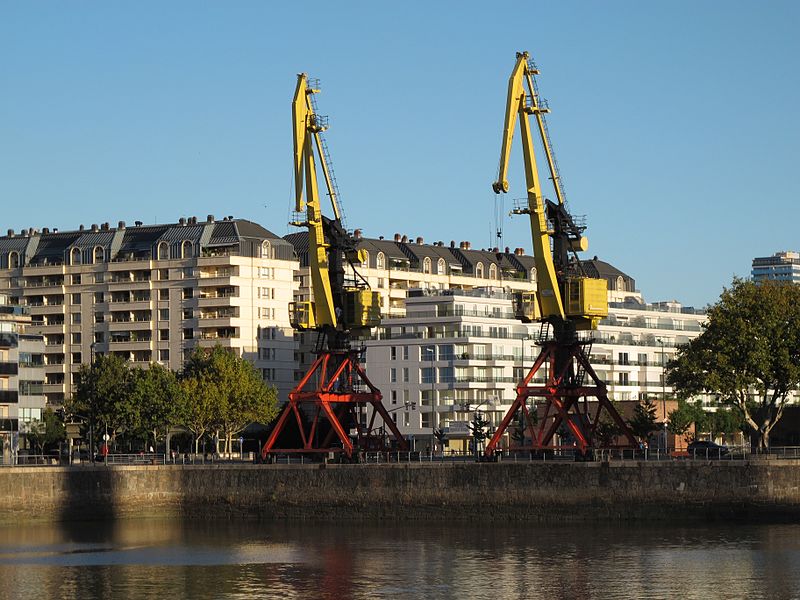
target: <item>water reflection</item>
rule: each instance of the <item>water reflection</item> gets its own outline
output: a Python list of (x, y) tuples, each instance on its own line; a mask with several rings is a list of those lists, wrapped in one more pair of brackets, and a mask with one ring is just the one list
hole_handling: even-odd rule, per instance
[(677, 527), (609, 526), (532, 526), (523, 521), (514, 526), (472, 522), (385, 525), (138, 520), (99, 523), (73, 523), (69, 525), (30, 525), (0, 528), (0, 598), (135, 598), (150, 597), (195, 598), (419, 598), (708, 598), (800, 598), (800, 526), (786, 525)]

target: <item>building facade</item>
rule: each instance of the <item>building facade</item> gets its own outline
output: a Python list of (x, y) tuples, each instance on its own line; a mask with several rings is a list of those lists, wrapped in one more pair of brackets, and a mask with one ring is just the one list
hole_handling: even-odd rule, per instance
[(30, 327), (31, 318), (24, 307), (10, 305), (8, 296), (0, 295), (0, 443), (2, 447), (2, 464), (14, 463), (14, 458), (20, 447), (20, 434), (24, 434), (33, 422), (41, 421), (45, 402), (43, 391), (44, 371), (44, 341), (42, 336), (30, 334), (25, 330)]
[(800, 253), (791, 251), (776, 252), (773, 256), (768, 257), (754, 258), (752, 262), (752, 269), (751, 273), (752, 277), (755, 281), (768, 280), (787, 281), (800, 284)]
[(220, 344), (253, 362), (267, 382), (274, 384), (283, 398), (291, 387), (296, 347), (287, 309), (296, 292), (295, 275), (298, 267), (291, 245), (254, 222), (228, 217), (217, 221), (211, 215), (203, 222), (194, 217), (171, 224), (127, 226), (121, 221), (115, 229), (108, 224), (64, 232), (32, 229), (0, 237), (0, 292), (9, 295), (13, 304), (25, 307), (30, 312), (31, 330), (45, 337), (43, 389), (49, 403), (57, 405), (72, 392), (76, 371), (96, 354), (115, 354), (143, 367), (155, 361), (178, 371), (194, 348)]

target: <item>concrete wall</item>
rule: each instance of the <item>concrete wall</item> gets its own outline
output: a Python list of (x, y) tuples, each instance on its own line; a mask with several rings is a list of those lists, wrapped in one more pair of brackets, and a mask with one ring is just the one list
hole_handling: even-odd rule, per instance
[(297, 518), (482, 519), (542, 521), (553, 520), (675, 520), (745, 518), (800, 520), (800, 460), (721, 462), (683, 461), (655, 463), (538, 463), (285, 466), (273, 465), (155, 466), (139, 467), (16, 467), (0, 469), (0, 520), (159, 516)]

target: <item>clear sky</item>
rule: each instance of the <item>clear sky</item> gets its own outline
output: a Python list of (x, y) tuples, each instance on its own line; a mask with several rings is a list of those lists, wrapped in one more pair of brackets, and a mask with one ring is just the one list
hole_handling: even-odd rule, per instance
[[(538, 86), (553, 110), (548, 121), (572, 212), (588, 217), (590, 251), (634, 277), (648, 301), (674, 298), (697, 307), (714, 301), (734, 274), (748, 276), (752, 257), (798, 249), (800, 122), (797, 111), (800, 3), (796, 2), (303, 2), (0, 2), (0, 228), (47, 227), (64, 229), (108, 221), (173, 222), (182, 216), (229, 215), (254, 220), (284, 236), (292, 203), (290, 104), (298, 71), (321, 79), (320, 112), (330, 116), (328, 139), (349, 225), (375, 237), (400, 233), (430, 241), (470, 240), (475, 248), (493, 245), (495, 198), (490, 186), (496, 175), (507, 81), (518, 50), (529, 50), (542, 71)], [(503, 218), (505, 246), (531, 248), (527, 218)], [(517, 142), (504, 213), (525, 190)]]

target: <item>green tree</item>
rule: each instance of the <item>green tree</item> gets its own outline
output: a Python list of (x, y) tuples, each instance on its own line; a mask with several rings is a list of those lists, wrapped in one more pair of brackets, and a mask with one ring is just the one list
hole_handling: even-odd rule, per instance
[(702, 393), (715, 394), (721, 403), (738, 409), (751, 436), (751, 444), (763, 450), (768, 447), (770, 432), (781, 417), (789, 394), (800, 386), (800, 287), (789, 283), (768, 281), (758, 283), (737, 278), (721, 295), (719, 301), (710, 308), (703, 333), (681, 349), (667, 367), (667, 380), (683, 399)]
[(641, 442), (645, 442), (651, 433), (657, 429), (656, 424), (656, 408), (651, 399), (648, 399), (639, 403), (635, 406), (633, 415), (628, 424), (634, 436), (638, 438)]
[(212, 430), (213, 425), (218, 422), (218, 405), (214, 383), (208, 375), (201, 372), (196, 374), (182, 377), (179, 381), (176, 408), (176, 414), (178, 422), (191, 432), (194, 438), (195, 453), (199, 452), (199, 442), (205, 434)]
[(48, 407), (43, 410), (41, 420), (34, 420), (29, 423), (26, 437), (30, 445), (36, 453), (44, 453), (58, 448), (59, 443), (65, 440), (66, 436), (66, 432), (64, 424), (61, 418), (54, 412), (52, 408)]
[(208, 427), (213, 427), (222, 432), (225, 442), (224, 452), (232, 451), (232, 437), (253, 422), (268, 423), (277, 415), (277, 394), (275, 388), (265, 384), (252, 364), (218, 345), (209, 351), (199, 349), (194, 352), (187, 363), (184, 372), (185, 377), (202, 377), (209, 387), (207, 391), (208, 413), (214, 417)]
[(153, 363), (147, 368), (134, 368), (129, 372), (127, 389), (130, 401), (137, 415), (136, 420), (138, 427), (137, 434), (144, 438), (146, 446), (148, 440), (152, 439), (154, 448), (157, 448), (159, 440), (165, 439), (170, 428), (177, 423), (178, 386), (175, 374), (167, 368), (157, 363)]
[(76, 393), (71, 400), (65, 402), (65, 408), (70, 414), (79, 415), (87, 420), (87, 424), (94, 429), (96, 439), (107, 429), (114, 439), (122, 432), (135, 430), (138, 425), (138, 413), (131, 400), (128, 388), (129, 367), (127, 361), (115, 355), (99, 355), (91, 365), (81, 365), (77, 375)]
[(491, 424), (488, 420), (484, 419), (483, 414), (479, 412), (475, 412), (473, 420), (467, 425), (472, 434), (475, 453), (478, 454), (480, 445), (484, 443), (488, 436), (487, 429)]
[(674, 434), (682, 437), (687, 443), (691, 441), (696, 434), (691, 431), (692, 425), (697, 425), (698, 420), (701, 424), (704, 417), (702, 408), (699, 406), (699, 402), (695, 404), (690, 403), (684, 399), (678, 399), (678, 408), (668, 413), (669, 430)]
[(606, 410), (601, 415), (595, 431), (595, 436), (600, 447), (609, 447), (613, 445), (617, 437), (622, 434), (622, 430), (608, 413)]

